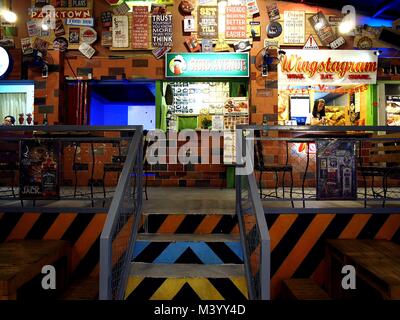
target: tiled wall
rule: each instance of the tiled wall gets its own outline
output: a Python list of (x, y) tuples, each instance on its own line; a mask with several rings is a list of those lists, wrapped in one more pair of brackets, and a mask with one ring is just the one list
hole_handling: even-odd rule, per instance
[(42, 75), (41, 68), (29, 68), (28, 78), (35, 81), (35, 92), (34, 115), (34, 120), (35, 124), (42, 124), (44, 119), (44, 114), (47, 114), (48, 122), (50, 124), (56, 124), (59, 120), (59, 116), (58, 114), (60, 102), (60, 90), (63, 79), (63, 62), (62, 55), (57, 51), (49, 51), (48, 55), (52, 61), (54, 71), (49, 73), (48, 78), (43, 78)]

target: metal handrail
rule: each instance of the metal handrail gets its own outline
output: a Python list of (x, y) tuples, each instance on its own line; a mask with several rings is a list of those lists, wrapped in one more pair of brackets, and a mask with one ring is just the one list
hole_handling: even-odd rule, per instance
[[(100, 239), (100, 273), (99, 296), (100, 300), (108, 300), (113, 299), (111, 291), (112, 289), (112, 242), (114, 233), (117, 226), (119, 214), (121, 209), (125, 192), (129, 185), (132, 174), (135, 164), (140, 167), (139, 173), (140, 185), (141, 185), (142, 158), (143, 127), (136, 130), (129, 148), (128, 155), (122, 170), (119, 180), (107, 217)], [(139, 199), (136, 209), (137, 216), (135, 220), (135, 224), (131, 233), (128, 247), (127, 257), (131, 257), (140, 219), (142, 207), (142, 194), (140, 191), (138, 195)], [(125, 289), (129, 272), (130, 260), (127, 260), (122, 268), (123, 271), (117, 294), (116, 299), (123, 299)]]

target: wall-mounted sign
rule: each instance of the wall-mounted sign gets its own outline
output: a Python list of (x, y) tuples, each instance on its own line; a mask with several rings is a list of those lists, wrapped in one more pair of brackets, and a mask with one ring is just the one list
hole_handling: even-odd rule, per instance
[(356, 157), (356, 146), (354, 141), (339, 140), (321, 140), (317, 141), (317, 199), (333, 199), (340, 200), (342, 199), (351, 200), (357, 199)]
[(328, 46), (328, 45), (336, 40), (336, 37), (334, 32), (331, 26), (325, 16), (321, 11), (319, 11), (308, 19), (318, 36), (320, 40), (324, 46)]
[(166, 77), (177, 77), (181, 78), (188, 77), (205, 77), (209, 78), (218, 77), (249, 77), (249, 53), (167, 53), (166, 60)]
[(184, 32), (195, 32), (195, 21), (194, 16), (190, 15), (184, 17)]
[(128, 16), (114, 16), (113, 19), (113, 24), (112, 28), (113, 36), (113, 47), (118, 48), (125, 48), (129, 47), (129, 31), (128, 20)]
[(249, 14), (252, 15), (258, 14), (259, 12), (259, 10), (258, 5), (256, 0), (246, 0), (247, 9)]
[(147, 49), (149, 46), (149, 34), (148, 36), (149, 24), (148, 17), (149, 15), (147, 6), (133, 6), (132, 11), (132, 41), (131, 45), (132, 49)]
[(173, 33), (172, 14), (152, 14), (152, 45), (155, 47), (172, 47), (173, 43)]
[(267, 14), (268, 12), (269, 19), (271, 22), (276, 21), (280, 19), (280, 14), (278, 6), (276, 2), (274, 2), (274, 3), (268, 6), (267, 7)]
[(107, 28), (112, 26), (112, 12), (110, 11), (106, 11), (101, 13), (101, 20), (103, 28)]
[(247, 6), (242, 6), (236, 5), (234, 6), (226, 6), (225, 17), (225, 39), (247, 39)]
[(13, 62), (12, 58), (6, 50), (2, 47), (0, 47), (0, 79), (4, 79), (11, 73), (13, 66)]
[(319, 49), (318, 45), (316, 41), (312, 35), (310, 35), (307, 40), (303, 48), (304, 49), (318, 50)]
[(283, 57), (278, 69), (279, 86), (294, 85), (310, 85), (327, 84), (331, 85), (354, 84), (375, 84), (377, 76), (378, 59), (373, 51), (363, 50), (356, 51), (352, 50), (342, 50), (338, 51), (326, 50), (319, 50), (317, 54), (312, 54), (307, 50), (294, 50), (288, 49)]
[(81, 41), (86, 43), (89, 44), (96, 42), (97, 38), (97, 32), (92, 28), (89, 27), (85, 28), (81, 28), (80, 30), (81, 34), (80, 35)]
[(285, 11), (284, 14), (284, 43), (289, 44), (303, 44), (305, 41), (305, 11)]
[(129, 7), (126, 3), (127, 2), (122, 2), (122, 3), (116, 6), (114, 6), (112, 10), (114, 15), (125, 15), (129, 12), (130, 8)]
[[(91, 18), (92, 17), (90, 9), (57, 9), (56, 12), (56, 18), (63, 19), (76, 19), (76, 18), (80, 19), (84, 19)], [(42, 11), (40, 10), (32, 10), (31, 18), (36, 19), (43, 19), (44, 15)]]
[(86, 7), (88, 6), (87, 1), (88, 0), (72, 0), (72, 2), (71, 6), (74, 7)]
[(267, 29), (267, 34), (268, 38), (275, 38), (280, 36), (282, 32), (282, 27), (280, 23), (276, 21), (274, 22), (270, 22), (272, 23), (268, 24), (266, 31)]
[(218, 38), (218, 6), (199, 6), (198, 11), (198, 32), (199, 38)]
[(20, 176), (19, 181), (20, 189), (20, 195), (21, 199), (58, 199), (60, 194), (59, 175), (60, 153), (60, 146), (59, 141), (24, 140), (20, 142)]
[(33, 53), (33, 49), (31, 39), (32, 38), (29, 37), (25, 38), (21, 38), (21, 50), (22, 48), (23, 55), (28, 55)]
[(66, 23), (67, 25), (80, 26), (86, 26), (93, 27), (94, 25), (94, 19), (92, 18), (89, 18), (85, 19), (67, 19)]
[(26, 22), (28, 34), (29, 37), (33, 37), (40, 36), (41, 29), (38, 23), (38, 20), (35, 20), (31, 19)]

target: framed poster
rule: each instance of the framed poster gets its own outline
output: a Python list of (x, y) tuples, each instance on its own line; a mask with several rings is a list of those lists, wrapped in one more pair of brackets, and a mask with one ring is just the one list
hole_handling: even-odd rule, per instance
[(336, 40), (336, 36), (332, 28), (325, 15), (320, 11), (308, 19), (313, 28), (317, 34), (321, 42), (324, 46), (329, 46), (329, 44)]
[(152, 43), (153, 47), (172, 47), (173, 43), (173, 33), (172, 14), (152, 14)]
[(132, 41), (131, 45), (132, 49), (149, 49), (149, 37), (148, 35), (149, 23), (148, 19), (149, 15), (147, 6), (133, 6), (132, 11)]
[(335, 200), (353, 200), (357, 199), (356, 153), (356, 146), (354, 141), (345, 140), (343, 139), (335, 139), (333, 140), (318, 140), (316, 144), (317, 146), (317, 199), (320, 200), (328, 199)]
[(225, 39), (247, 39), (247, 6), (233, 5), (235, 6), (226, 6), (225, 19)]
[(284, 14), (284, 43), (291, 44), (305, 44), (305, 11), (285, 11)]
[(113, 19), (112, 33), (113, 41), (113, 47), (118, 48), (128, 48), (129, 46), (129, 33), (128, 16), (114, 16)]
[(20, 187), (20, 199), (34, 199), (38, 200), (59, 199), (60, 195), (59, 175), (60, 157), (60, 145), (59, 141), (39, 140), (20, 140), (20, 177), (19, 181)]
[(198, 34), (199, 38), (203, 38), (218, 39), (218, 6), (199, 6), (198, 11)]

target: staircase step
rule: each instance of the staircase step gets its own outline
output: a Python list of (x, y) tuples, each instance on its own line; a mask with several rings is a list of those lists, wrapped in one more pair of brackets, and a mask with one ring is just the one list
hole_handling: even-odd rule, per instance
[(162, 234), (152, 233), (146, 234), (142, 233), (138, 235), (137, 241), (172, 242), (240, 242), (240, 234)]
[(131, 265), (131, 269), (130, 276), (155, 278), (220, 278), (243, 277), (245, 273), (244, 269), (244, 265), (238, 264), (205, 265), (189, 264), (158, 264), (134, 262)]
[(144, 205), (143, 212), (154, 214), (231, 214), (235, 213), (235, 189), (200, 188), (191, 188), (189, 193), (187, 188), (178, 188), (170, 187), (166, 188), (162, 187), (160, 188), (149, 188), (149, 201), (144, 201)]
[(216, 265), (225, 263), (232, 264), (243, 264), (243, 251), (238, 236), (223, 235), (141, 235), (135, 245), (133, 257), (135, 262), (139, 262), (161, 264), (205, 264)]
[(292, 300), (330, 300), (330, 298), (326, 292), (314, 281), (311, 279), (290, 279), (283, 281), (283, 294), (285, 299)]
[(224, 215), (218, 214), (143, 214), (142, 221), (142, 226), (139, 231), (141, 233), (177, 234), (239, 234), (238, 220), (235, 214)]

